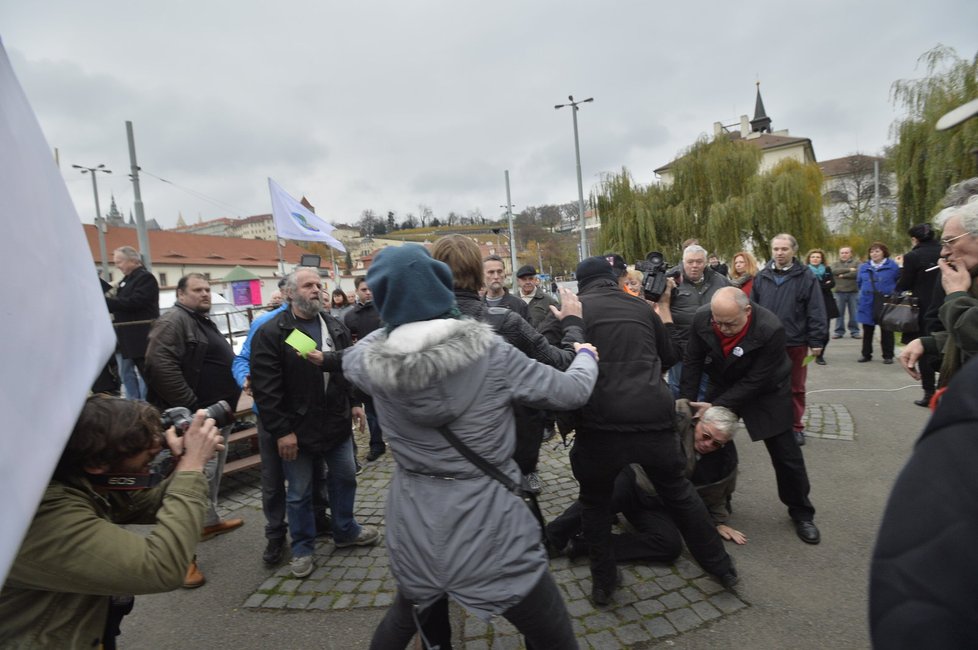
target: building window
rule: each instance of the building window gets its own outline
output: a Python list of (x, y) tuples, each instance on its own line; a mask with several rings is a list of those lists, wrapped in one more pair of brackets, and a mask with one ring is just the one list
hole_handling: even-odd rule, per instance
[(165, 272), (160, 272), (159, 275), (159, 285), (164, 286), (168, 286), (167, 280), (167, 276)]

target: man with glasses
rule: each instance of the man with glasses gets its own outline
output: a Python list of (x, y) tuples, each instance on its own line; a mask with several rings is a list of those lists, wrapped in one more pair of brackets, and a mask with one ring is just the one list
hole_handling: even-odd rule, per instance
[(943, 355), (938, 386), (945, 387), (955, 373), (978, 351), (978, 282), (974, 279), (978, 271), (978, 197), (973, 196), (964, 204), (949, 210), (950, 215), (945, 223), (941, 243), (941, 256), (938, 262), (944, 296), (935, 295), (935, 302), (939, 301), (939, 322), (934, 324), (944, 331), (934, 331), (932, 335), (916, 339), (906, 346), (899, 357), (900, 362), (911, 376), (919, 380), (920, 374), (917, 365), (922, 355), (934, 356)]
[(701, 308), (694, 318), (684, 360), (681, 393), (684, 398), (694, 399), (704, 373), (710, 381), (705, 403), (690, 402), (700, 412), (712, 406), (724, 406), (742, 418), (752, 440), (764, 440), (776, 474), (779, 498), (787, 506), (799, 537), (808, 544), (820, 543), (820, 533), (813, 521), (815, 510), (808, 498), (810, 487), (803, 456), (792, 431), (793, 412), (790, 380), (792, 364), (785, 350), (785, 330), (779, 318), (772, 312), (751, 301), (738, 288), (726, 287), (717, 290), (708, 307)]

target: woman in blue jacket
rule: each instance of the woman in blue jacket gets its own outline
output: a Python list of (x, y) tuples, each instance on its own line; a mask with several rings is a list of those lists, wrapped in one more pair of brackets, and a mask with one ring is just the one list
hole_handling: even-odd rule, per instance
[[(875, 323), (873, 313), (874, 293), (887, 294), (894, 293), (900, 270), (899, 266), (892, 260), (887, 246), (880, 242), (873, 242), (869, 248), (869, 259), (859, 267), (857, 278), (857, 286), (859, 294), (857, 316), (857, 320), (863, 326), (862, 355), (858, 362), (869, 362), (872, 358), (872, 346)], [(881, 347), (884, 364), (892, 364), (894, 355), (894, 333), (881, 328)]]

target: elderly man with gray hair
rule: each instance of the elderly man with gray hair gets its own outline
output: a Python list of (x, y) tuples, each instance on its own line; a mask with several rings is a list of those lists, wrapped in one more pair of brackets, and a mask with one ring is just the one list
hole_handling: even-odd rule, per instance
[[(671, 331), (671, 337), (679, 349), (680, 359), (685, 350), (694, 314), (702, 306), (707, 304), (718, 289), (729, 285), (729, 279), (707, 266), (707, 250), (698, 244), (691, 244), (684, 249), (682, 263), (676, 270), (681, 271), (676, 288), (672, 290), (667, 299), (672, 316), (674, 325)], [(668, 372), (668, 383), (674, 397), (678, 398), (683, 364), (679, 362), (672, 366)], [(706, 391), (703, 385), (700, 392)]]
[(777, 315), (752, 301), (738, 288), (730, 287), (718, 290), (710, 304), (696, 312), (686, 352), (681, 390), (683, 397), (691, 399), (697, 394), (702, 375), (708, 375), (710, 382), (706, 402), (690, 404), (700, 412), (712, 406), (724, 406), (741, 417), (752, 440), (764, 440), (776, 474), (779, 498), (787, 506), (799, 537), (808, 544), (820, 543), (820, 534), (813, 521), (815, 510), (808, 497), (810, 486), (803, 456), (792, 432), (793, 413), (790, 382), (792, 363), (785, 349), (785, 329)]

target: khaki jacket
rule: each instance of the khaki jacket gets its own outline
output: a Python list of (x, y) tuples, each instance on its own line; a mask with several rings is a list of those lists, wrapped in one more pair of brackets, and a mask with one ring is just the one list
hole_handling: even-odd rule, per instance
[[(52, 481), (48, 486), (0, 594), (0, 648), (91, 648), (100, 646), (111, 596), (163, 592), (180, 587), (200, 537), (207, 500), (207, 483), (202, 472), (178, 472), (161, 488), (130, 493), (115, 493), (107, 498), (96, 493), (88, 481), (81, 478), (72, 482)], [(153, 523), (157, 523), (147, 537), (122, 528), (119, 523)]]

